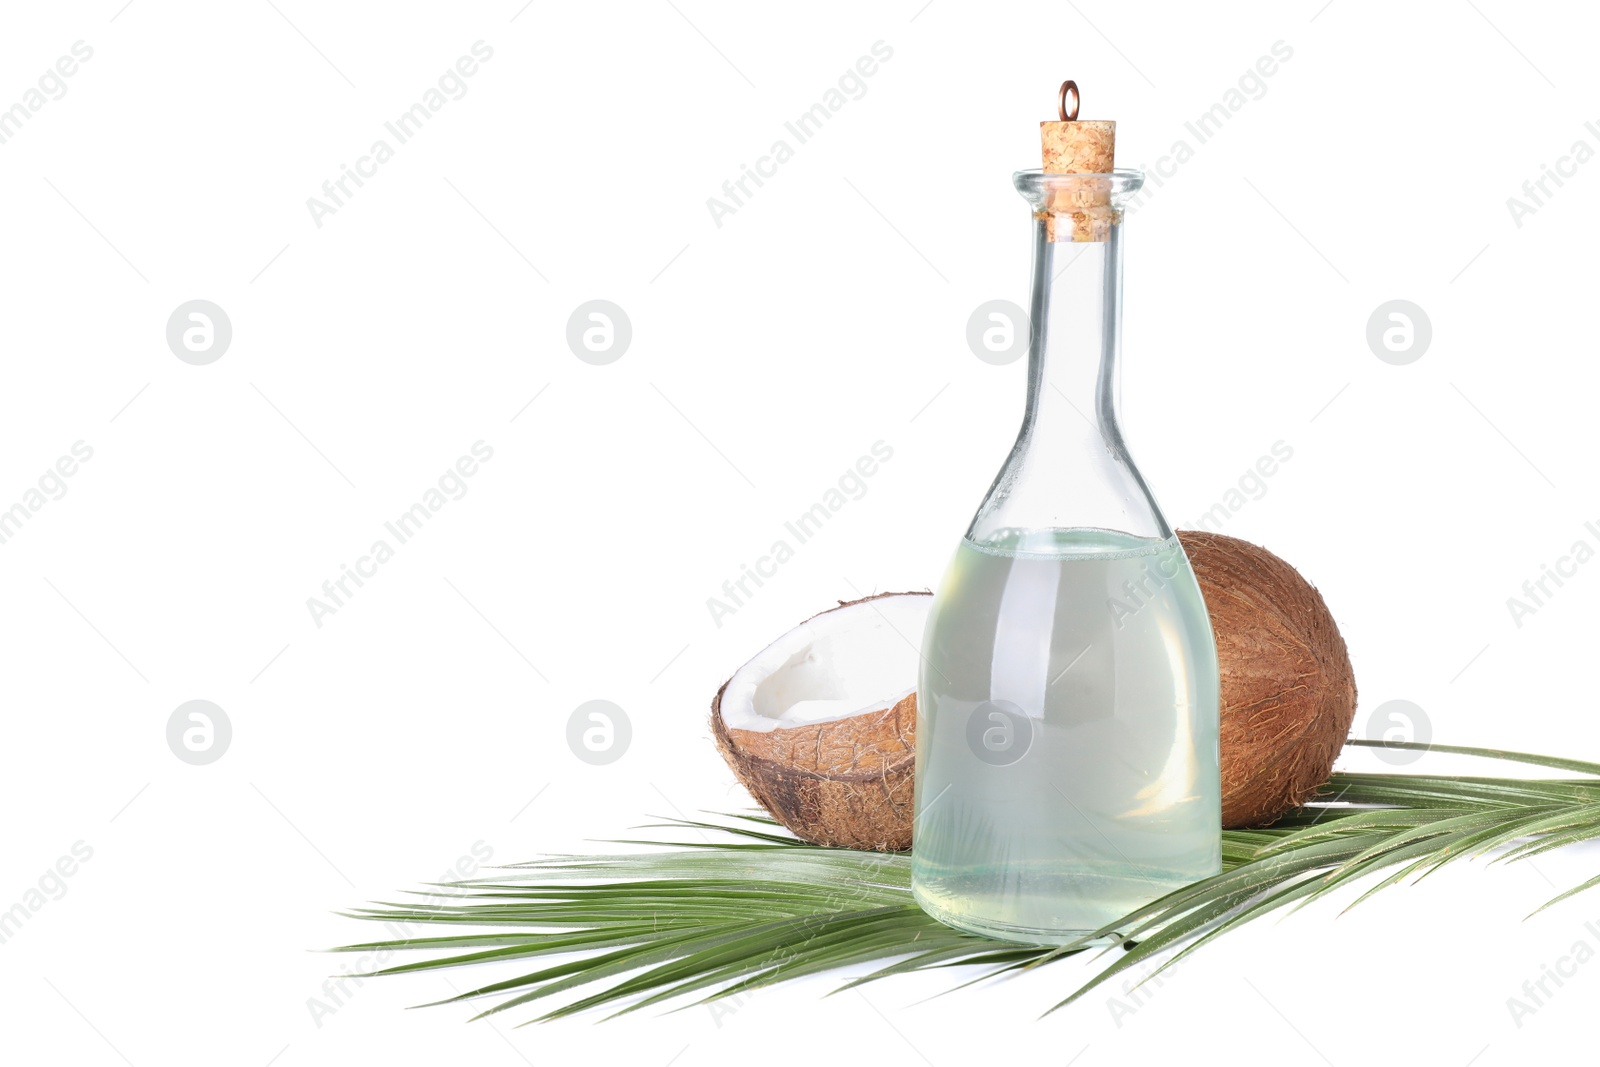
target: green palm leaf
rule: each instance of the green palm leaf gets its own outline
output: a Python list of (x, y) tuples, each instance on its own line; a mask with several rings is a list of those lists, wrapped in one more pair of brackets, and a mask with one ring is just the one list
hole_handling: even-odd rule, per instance
[[(870, 966), (841, 985), (842, 990), (906, 973), (956, 966), (979, 968), (969, 983), (1050, 963), (1095, 947), (1106, 962), (1092, 978), (1048, 1010), (1056, 1010), (1132, 967), (1147, 965), (1141, 984), (1217, 938), (1257, 918), (1369, 882), (1349, 906), (1412, 876), (1420, 878), (1457, 859), (1501, 850), (1494, 861), (1514, 861), (1600, 835), (1600, 763), (1490, 749), (1352, 740), (1350, 744), (1383, 746), (1522, 763), (1587, 777), (1543, 779), (1336, 772), (1315, 800), (1266, 828), (1222, 832), (1223, 872), (1169, 894), (1066, 946), (1051, 948), (1009, 944), (947, 928), (922, 912), (910, 897), (910, 856), (831, 849), (799, 842), (767, 816), (716, 812), (715, 821), (667, 819), (650, 826), (719, 836), (717, 841), (619, 841), (653, 849), (591, 856), (554, 856), (503, 868), (493, 877), (446, 884), (413, 903), (382, 902), (343, 913), (353, 918), (440, 929), (438, 936), (409, 936), (342, 946), (339, 952), (414, 951), (429, 955), (369, 973), (385, 976), (471, 966), (540, 962), (531, 970), (477, 986), (439, 1003), (488, 1002), (477, 1017), (565, 998), (527, 1021), (542, 1021), (605, 1007), (618, 1014), (673, 1002), (686, 1007), (806, 975)], [(1541, 909), (1600, 884), (1598, 875), (1546, 902)]]

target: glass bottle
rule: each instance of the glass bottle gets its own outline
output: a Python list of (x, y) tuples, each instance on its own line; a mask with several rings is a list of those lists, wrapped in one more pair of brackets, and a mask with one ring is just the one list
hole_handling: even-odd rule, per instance
[(1117, 419), (1121, 300), (1122, 206), (1143, 182), (1139, 171), (1096, 175), (1018, 172), (1013, 182), (1034, 209), (1034, 246), (1028, 386), (1025, 416), (1015, 445), (971, 523), (938, 589), (924, 635), (919, 683), (912, 885), (917, 902), (933, 917), (963, 930), (1034, 944), (1066, 944), (1163, 895), (1220, 870), (1219, 679), (1215, 647), (1205, 604), (1186, 556), (1127, 451)]

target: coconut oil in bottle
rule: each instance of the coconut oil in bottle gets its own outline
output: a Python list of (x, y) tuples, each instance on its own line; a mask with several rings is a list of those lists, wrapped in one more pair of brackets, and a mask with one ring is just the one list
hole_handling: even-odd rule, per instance
[[(1204, 601), (1186, 555), (1126, 450), (1117, 417), (1121, 284), (1121, 205), (1140, 185), (1139, 173), (1060, 174), (1019, 172), (1014, 182), (1034, 208), (1035, 246), (1027, 408), (1017, 442), (965, 535), (938, 589), (924, 634), (919, 682), (912, 885), (917, 902), (935, 918), (958, 928), (1020, 942), (1062, 945), (1109, 926), (1134, 909), (1220, 870), (1219, 681), (1215, 647)], [(1071, 222), (1052, 208), (1072, 204)]]
[(915, 887), (920, 905), (947, 923), (1000, 937), (1054, 944), (1093, 931), (1159, 896), (1220, 870), (1219, 799), (1216, 761), (1218, 676), (1205, 605), (1177, 539), (1139, 538), (1110, 530), (1001, 531), (981, 544), (963, 539), (938, 592), (923, 644), (925, 664), (919, 688), (918, 811), (914, 843)]

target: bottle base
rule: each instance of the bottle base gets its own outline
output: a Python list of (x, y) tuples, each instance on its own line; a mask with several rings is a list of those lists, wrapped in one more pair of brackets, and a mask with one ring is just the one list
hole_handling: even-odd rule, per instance
[[(913, 885), (913, 898), (924, 912), (941, 923), (955, 929), (993, 939), (1040, 947), (1057, 947), (1077, 942), (1096, 931), (1092, 929), (1052, 929), (1023, 926), (985, 919), (974, 915), (949, 911), (928, 899)], [(1099, 947), (1117, 943), (1122, 939), (1114, 935), (1106, 935), (1084, 943), (1084, 947)]]

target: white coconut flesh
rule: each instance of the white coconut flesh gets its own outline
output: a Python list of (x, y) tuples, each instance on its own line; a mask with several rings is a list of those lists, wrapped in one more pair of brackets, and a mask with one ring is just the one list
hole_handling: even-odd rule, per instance
[(719, 706), (727, 728), (761, 732), (840, 720), (890, 708), (915, 690), (923, 630), (933, 597), (905, 593), (856, 602), (819, 615), (790, 630), (744, 666), (730, 679)]

